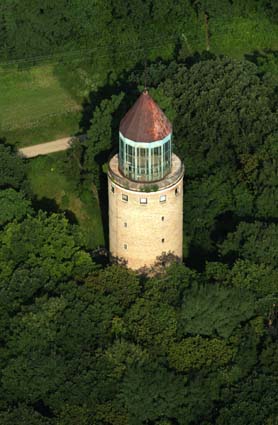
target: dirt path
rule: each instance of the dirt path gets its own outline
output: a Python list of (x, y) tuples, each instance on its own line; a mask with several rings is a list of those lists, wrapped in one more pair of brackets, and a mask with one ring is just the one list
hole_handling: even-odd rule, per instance
[(32, 158), (40, 155), (44, 155), (56, 152), (63, 151), (69, 148), (70, 146), (70, 142), (75, 138), (71, 137), (66, 137), (54, 141), (35, 145), (27, 147), (21, 148), (19, 150), (20, 155), (26, 158)]

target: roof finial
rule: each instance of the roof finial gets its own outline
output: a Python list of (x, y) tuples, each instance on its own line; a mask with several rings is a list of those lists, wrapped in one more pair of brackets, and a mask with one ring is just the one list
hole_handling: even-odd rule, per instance
[(144, 93), (148, 93), (147, 86), (147, 61), (145, 56), (144, 67)]

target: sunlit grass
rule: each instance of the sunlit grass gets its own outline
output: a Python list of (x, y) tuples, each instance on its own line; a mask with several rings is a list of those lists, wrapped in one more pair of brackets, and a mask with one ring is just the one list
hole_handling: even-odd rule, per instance
[(78, 124), (80, 117), (78, 112), (81, 110), (80, 104), (64, 89), (55, 75), (53, 65), (48, 64), (22, 70), (14, 68), (7, 69), (0, 69), (0, 126), (2, 135), (7, 137), (9, 142), (16, 143), (22, 146), (48, 141), (75, 133), (78, 129)]

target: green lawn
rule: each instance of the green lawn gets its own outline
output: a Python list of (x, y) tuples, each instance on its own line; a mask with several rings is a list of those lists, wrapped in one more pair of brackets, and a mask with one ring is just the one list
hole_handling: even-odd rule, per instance
[(74, 184), (62, 173), (62, 163), (65, 153), (58, 153), (29, 160), (28, 175), (32, 191), (37, 196), (37, 201), (47, 209), (51, 210), (55, 209), (55, 202), (61, 211), (65, 211), (73, 218), (77, 221), (83, 231), (86, 240), (87, 248), (93, 249), (100, 245), (104, 246), (104, 241), (101, 214), (98, 202), (93, 193), (88, 191), (79, 196), (74, 189)]
[(278, 26), (272, 23), (265, 17), (256, 14), (251, 17), (235, 17), (224, 20), (211, 20), (210, 25), (211, 38), (210, 39), (211, 51), (218, 54), (223, 54), (240, 59), (246, 54), (250, 54), (256, 51), (262, 51), (266, 49), (278, 50)]
[(16, 68), (4, 69), (0, 69), (0, 119), (1, 135), (7, 136), (8, 141), (23, 146), (29, 145), (52, 140), (64, 136), (75, 134), (78, 130), (78, 125), (80, 118), (81, 105), (61, 86), (58, 79), (54, 74), (54, 65), (47, 64), (23, 70), (17, 70)]

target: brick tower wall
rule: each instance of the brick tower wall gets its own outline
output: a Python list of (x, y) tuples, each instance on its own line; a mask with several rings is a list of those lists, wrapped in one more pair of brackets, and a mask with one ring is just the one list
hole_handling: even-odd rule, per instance
[[(170, 252), (182, 260), (183, 234), (183, 177), (170, 187), (153, 192), (141, 192), (125, 189), (116, 183), (108, 176), (109, 210), (109, 230), (110, 252), (113, 257), (127, 261), (127, 266), (132, 269), (139, 269), (152, 266), (161, 254)], [(147, 204), (139, 203), (142, 198), (147, 198)], [(166, 196), (166, 201), (161, 202), (161, 196)], [(122, 198), (128, 197), (127, 201)]]

